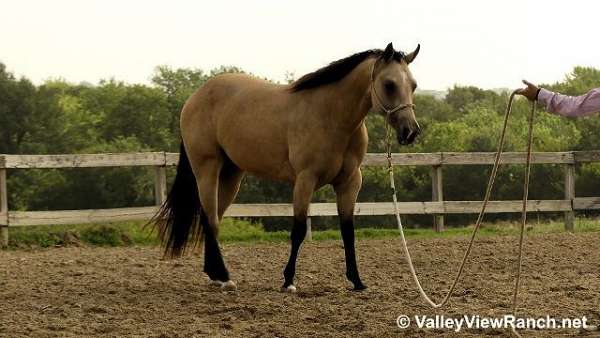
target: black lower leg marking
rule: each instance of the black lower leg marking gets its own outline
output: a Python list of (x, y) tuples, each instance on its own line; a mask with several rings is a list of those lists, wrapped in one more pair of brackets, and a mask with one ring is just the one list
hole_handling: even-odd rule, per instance
[(306, 221), (306, 217), (300, 218), (295, 218), (293, 228), (291, 232), (291, 247), (290, 256), (287, 264), (284, 271), (284, 278), (285, 280), (283, 286), (285, 288), (293, 284), (294, 277), (295, 273), (296, 262), (299, 249), (306, 235), (307, 229)]
[(210, 279), (224, 282), (229, 280), (229, 274), (222, 257), (216, 236), (212, 228), (208, 224), (206, 216), (202, 212), (201, 219), (204, 235), (205, 254), (204, 261), (204, 272), (208, 275)]
[(360, 279), (356, 261), (355, 245), (354, 224), (353, 219), (343, 220), (343, 218), (340, 222), (342, 239), (343, 239), (345, 253), (346, 267), (346, 276), (354, 285), (354, 290), (361, 290), (367, 288)]

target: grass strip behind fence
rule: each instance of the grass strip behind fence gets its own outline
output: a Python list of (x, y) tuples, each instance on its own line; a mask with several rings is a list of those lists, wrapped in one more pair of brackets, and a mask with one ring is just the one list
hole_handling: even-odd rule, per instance
[[(66, 246), (106, 246), (159, 245), (156, 235), (149, 229), (143, 227), (144, 222), (122, 222), (118, 223), (74, 225), (32, 226), (10, 228), (10, 235), (9, 248), (28, 248)], [(225, 219), (220, 227), (219, 240), (224, 243), (288, 242), (289, 238), (289, 231), (266, 232), (260, 224), (234, 219)], [(457, 236), (467, 236), (471, 234), (473, 227), (447, 228), (440, 234), (430, 229), (405, 229), (405, 233), (408, 237), (419, 238), (439, 238)], [(518, 227), (517, 223), (501, 222), (482, 226), (478, 235), (483, 236), (502, 236), (518, 234)], [(367, 239), (390, 238), (399, 236), (398, 230), (393, 228), (361, 228), (356, 230), (356, 238), (360, 240)], [(528, 235), (535, 234), (556, 233), (565, 232), (562, 220), (528, 226)], [(589, 232), (600, 231), (600, 220), (595, 219), (577, 218), (575, 225), (575, 232)], [(340, 240), (340, 234), (338, 230), (325, 230), (321, 231), (313, 231), (313, 240), (317, 241), (330, 240)]]

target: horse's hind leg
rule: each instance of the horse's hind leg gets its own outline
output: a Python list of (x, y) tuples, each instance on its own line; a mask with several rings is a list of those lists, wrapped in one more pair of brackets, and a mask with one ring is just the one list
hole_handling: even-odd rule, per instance
[(231, 290), (236, 289), (235, 284), (231, 281), (221, 253), (217, 239), (219, 218), (218, 211), (218, 194), (219, 178), (224, 159), (220, 156), (202, 158), (202, 161), (195, 161), (199, 166), (193, 169), (197, 178), (197, 182), (200, 199), (202, 206), (201, 222), (204, 235), (205, 258), (204, 271), (209, 277), (214, 282), (221, 285), (224, 289)]
[(240, 169), (228, 159), (226, 159), (220, 173), (218, 191), (218, 211), (219, 221), (221, 221), (226, 210), (233, 202), (239, 190), (242, 180), (244, 176), (244, 172)]
[[(220, 223), (226, 210), (231, 204), (235, 198), (239, 190), (240, 185), (245, 173), (232, 163), (227, 158), (220, 171), (218, 186), (218, 222)], [(224, 268), (224, 264), (220, 264), (223, 260), (217, 245), (217, 250), (209, 250), (209, 247), (205, 247), (204, 266), (204, 271), (208, 274), (211, 279), (211, 283), (218, 285), (225, 289), (235, 290), (236, 286), (232, 281), (222, 282), (223, 279), (214, 276), (214, 271), (218, 273), (220, 269)], [(218, 229), (211, 234), (215, 239), (218, 238)]]

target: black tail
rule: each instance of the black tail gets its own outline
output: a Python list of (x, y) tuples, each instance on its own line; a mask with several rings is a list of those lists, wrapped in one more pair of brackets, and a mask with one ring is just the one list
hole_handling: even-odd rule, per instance
[(158, 212), (151, 221), (158, 229), (159, 236), (165, 248), (165, 256), (178, 257), (184, 253), (189, 241), (196, 245), (202, 241), (202, 226), (200, 221), (202, 210), (195, 177), (192, 170), (182, 141), (180, 148), (180, 156), (175, 179), (166, 200)]

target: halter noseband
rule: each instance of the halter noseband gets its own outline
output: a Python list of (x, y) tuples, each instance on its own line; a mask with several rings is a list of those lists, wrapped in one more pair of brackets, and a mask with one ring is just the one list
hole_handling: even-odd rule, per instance
[(413, 104), (401, 104), (391, 109), (386, 108), (383, 104), (383, 102), (376, 90), (374, 82), (374, 70), (377, 63), (381, 58), (382, 57), (378, 57), (375, 61), (372, 67), (371, 72), (370, 78), (371, 82), (371, 89), (373, 92), (376, 100), (375, 100), (382, 110), (386, 112), (387, 116), (397, 111), (403, 110), (407, 108), (413, 108), (416, 106)]

